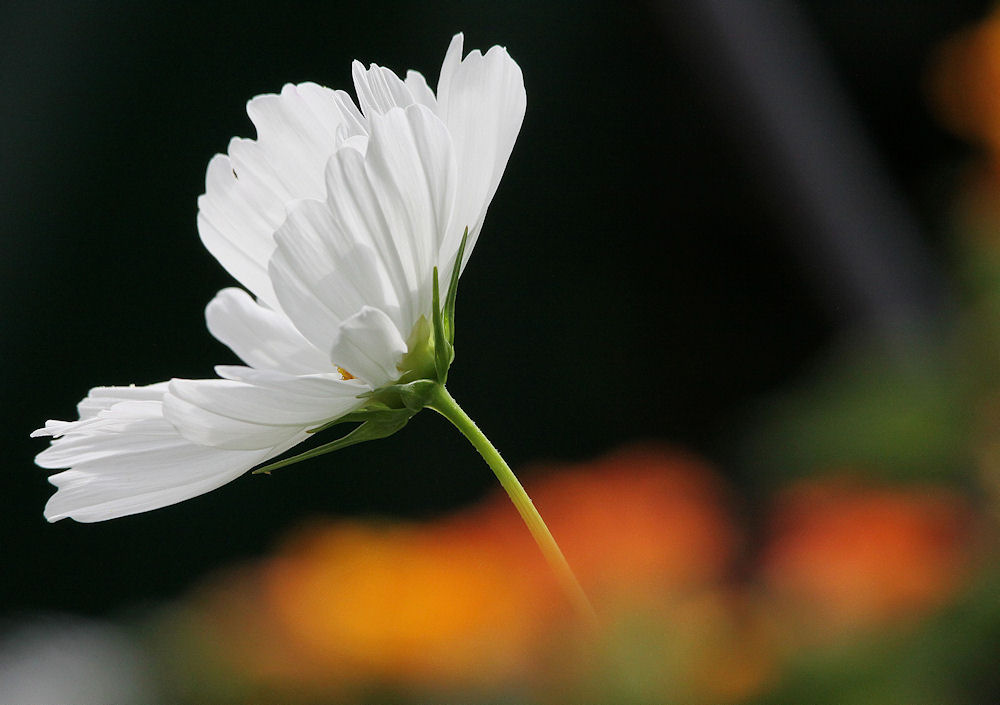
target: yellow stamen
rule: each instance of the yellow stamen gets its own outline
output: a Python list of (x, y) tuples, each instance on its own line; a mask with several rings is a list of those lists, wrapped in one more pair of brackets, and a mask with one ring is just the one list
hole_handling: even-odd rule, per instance
[(337, 366), (336, 369), (342, 376), (343, 380), (348, 380), (355, 379), (355, 376), (350, 373), (341, 367)]

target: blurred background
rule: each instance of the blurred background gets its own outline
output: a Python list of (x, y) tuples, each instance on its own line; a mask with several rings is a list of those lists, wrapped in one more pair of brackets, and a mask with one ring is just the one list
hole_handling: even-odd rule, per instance
[[(147, 703), (827, 703), (986, 704), (1000, 701), (1000, 576), (996, 527), (1000, 506), (1000, 15), (984, 1), (665, 0), (661, 2), (131, 3), (14, 2), (0, 6), (0, 248), (0, 302), (6, 472), (0, 510), (0, 702)], [(235, 135), (252, 136), (245, 100), (304, 79), (350, 90), (350, 60), (421, 70), (432, 85), (454, 32), (464, 30), (466, 50), (504, 44), (523, 69), (529, 104), (523, 129), (462, 284), (456, 359), (448, 387), (518, 471), (602, 615), (602, 629), (587, 632), (568, 611), (513, 510), (474, 451), (437, 416), (421, 413), (397, 436), (310, 461), (269, 477), (249, 476), (181, 505), (101, 524), (46, 523), (41, 511), (52, 490), (32, 459), (46, 444), (27, 435), (50, 418), (75, 419), (75, 405), (91, 386), (204, 376), (236, 359), (204, 329), (203, 306), (232, 280), (200, 245), (194, 219), (207, 161)]]

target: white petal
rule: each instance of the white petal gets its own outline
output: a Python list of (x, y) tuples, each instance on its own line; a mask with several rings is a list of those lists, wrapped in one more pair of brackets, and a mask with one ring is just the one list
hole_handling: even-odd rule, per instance
[(407, 350), (406, 342), (389, 316), (380, 310), (367, 306), (338, 328), (338, 336), (332, 345), (332, 356), (342, 368), (376, 388), (395, 381), (400, 375), (397, 365)]
[(401, 313), (400, 327), (404, 327), (420, 306), (419, 297), (421, 276), (408, 233), (399, 232), (393, 203), (383, 201), (383, 189), (366, 163), (367, 148), (365, 154), (341, 150), (329, 163), (327, 172), (328, 190), (328, 205), (340, 232), (348, 233), (359, 243), (366, 243), (372, 248), (389, 281), (388, 292), (392, 293), (395, 306)]
[(244, 290), (229, 287), (219, 292), (206, 308), (206, 320), (208, 328), (212, 335), (225, 344), (245, 362), (255, 368), (279, 370), (295, 374), (323, 373), (331, 370), (333, 366), (328, 356), (320, 351), (307, 341), (284, 314), (272, 310), (255, 302)]
[(76, 406), (81, 420), (95, 417), (102, 411), (109, 409), (116, 403), (126, 401), (159, 401), (166, 390), (167, 382), (162, 382), (149, 385), (139, 386), (108, 386), (92, 388), (86, 397)]
[(328, 198), (326, 206), (312, 202), (296, 203), (276, 237), (278, 246), (269, 269), (281, 306), (305, 337), (321, 349), (328, 349), (338, 325), (367, 305), (380, 309), (394, 321), (404, 340), (420, 316), (429, 314), (431, 299), (431, 278), (442, 238), (447, 231), (456, 188), (455, 165), (446, 128), (427, 107), (415, 105), (405, 109), (394, 108), (384, 115), (373, 114), (369, 122), (371, 132), (365, 154), (343, 147), (329, 163), (327, 177)]
[(451, 84), (457, 71), (462, 61), (464, 41), (464, 34), (460, 32), (452, 37), (440, 70), (437, 91), (437, 99), (440, 101), (443, 95), (447, 95), (450, 90)]
[(268, 424), (258, 424), (213, 413), (197, 405), (169, 394), (164, 401), (164, 415), (182, 437), (197, 445), (211, 446), (229, 450), (256, 450), (282, 443), (293, 437), (295, 433), (304, 429), (299, 426), (294, 427)]
[(206, 193), (199, 198), (198, 229), (203, 244), (230, 274), (262, 300), (272, 304), (275, 300), (266, 269), (266, 263), (273, 249), (272, 232), (284, 217), (284, 202), (281, 197), (254, 179), (252, 172), (245, 172), (241, 179), (237, 179), (229, 156), (217, 155), (210, 161), (206, 177)]
[[(271, 262), (270, 271), (282, 308), (305, 337), (319, 349), (329, 352), (337, 328), (367, 303), (397, 312), (399, 299), (382, 264), (371, 245), (344, 230), (326, 204), (314, 201), (301, 201), (291, 209), (288, 218), (276, 234), (278, 248)], [(362, 158), (353, 149), (342, 150), (358, 158)]]
[[(419, 272), (437, 263), (437, 250), (449, 227), (456, 196), (457, 182), (456, 165), (451, 139), (447, 129), (432, 111), (421, 105), (414, 105), (404, 110), (396, 109), (370, 120), (370, 135), (366, 161), (373, 182), (377, 184), (383, 199), (394, 207), (394, 212), (385, 212), (390, 225), (389, 232), (395, 239), (412, 242)], [(329, 195), (336, 211), (346, 185), (338, 182), (336, 178), (328, 178)]]
[(30, 437), (60, 436), (71, 431), (94, 423), (102, 411), (109, 409), (118, 402), (131, 401), (160, 401), (167, 388), (167, 382), (143, 386), (94, 387), (90, 390), (87, 397), (77, 404), (79, 420), (74, 422), (51, 420), (47, 421), (45, 426), (32, 432)]
[(93, 416), (81, 421), (63, 424), (61, 437), (54, 439), (50, 447), (37, 456), (36, 463), (45, 468), (72, 468), (52, 476), (50, 480), (58, 489), (46, 506), (45, 515), (50, 522), (69, 517), (84, 522), (99, 521), (151, 510), (185, 500), (216, 488), (285, 450), (300, 439), (293, 439), (289, 445), (251, 451), (231, 451), (195, 445), (180, 436), (174, 427), (163, 418), (161, 401), (167, 383), (143, 387), (99, 388), (91, 391), (92, 409), (105, 400), (108, 404)]
[(257, 129), (257, 139), (253, 149), (266, 155), (276, 177), (288, 187), (289, 193), (298, 198), (308, 197), (303, 191), (316, 189), (326, 161), (336, 148), (345, 129), (348, 134), (357, 134), (365, 132), (358, 120), (358, 112), (347, 94), (311, 83), (303, 83), (296, 86), (285, 84), (280, 95), (268, 94), (258, 96), (247, 102), (247, 113)]
[(373, 116), (369, 123), (371, 134), (361, 174), (357, 160), (332, 159), (327, 172), (328, 197), (331, 210), (349, 231), (372, 242), (398, 294), (405, 323), (401, 332), (406, 336), (418, 318), (429, 313), (432, 269), (436, 264), (442, 240), (449, 230), (457, 186), (456, 164), (446, 126), (426, 107), (415, 105), (405, 109), (394, 109), (383, 115)]
[(307, 425), (317, 420), (322, 421), (342, 415), (362, 403), (356, 398), (365, 389), (359, 389), (358, 385), (341, 379), (339, 374), (302, 376), (286, 375), (265, 371), (255, 375), (246, 375), (243, 382), (222, 379), (194, 380), (175, 379), (170, 382), (166, 397), (168, 405), (171, 397), (179, 397), (219, 415), (259, 424), (292, 425)]
[(230, 144), (228, 157), (217, 155), (210, 163), (206, 179), (206, 192), (199, 200), (198, 230), (206, 247), (233, 276), (268, 305), (274, 307), (276, 303), (266, 272), (267, 262), (274, 248), (272, 234), (284, 219), (286, 202), (303, 198), (321, 198), (324, 192), (324, 168), (327, 161), (345, 138), (364, 132), (358, 121), (357, 111), (342, 94), (311, 84), (286, 85), (280, 95), (260, 95), (248, 103), (247, 110), (258, 131), (257, 140), (234, 139)]
[(477, 49), (461, 60), (463, 36), (459, 34), (453, 38), (442, 67), (437, 93), (437, 113), (447, 126), (452, 138), (460, 176), (454, 221), (458, 235), (451, 231), (442, 252), (444, 262), (455, 250), (463, 229), (467, 226), (470, 230), (466, 258), (477, 240), (488, 206), (496, 191), (522, 123), (526, 105), (526, 99), (521, 70), (504, 48), (494, 46), (483, 56)]
[(265, 448), (286, 442), (303, 431), (356, 409), (365, 402), (357, 397), (364, 389), (355, 384), (341, 380), (337, 374), (303, 377), (289, 376), (266, 385), (230, 380), (172, 380), (164, 400), (164, 415), (186, 439), (194, 443), (230, 449), (248, 450)]
[(352, 73), (359, 102), (363, 113), (369, 119), (375, 114), (384, 114), (394, 107), (406, 107), (416, 102), (406, 83), (400, 80), (396, 74), (389, 69), (372, 64), (367, 71), (359, 61), (354, 61), (352, 65)]
[(406, 76), (405, 83), (411, 94), (415, 102), (422, 104), (431, 109), (436, 111), (437, 105), (437, 101), (433, 92), (429, 87), (424, 76), (419, 72), (412, 70), (408, 70)]
[[(303, 394), (310, 388), (314, 389), (317, 396), (324, 396), (330, 393), (326, 380), (342, 380), (358, 387), (355, 394), (359, 395), (371, 389), (359, 380), (353, 379), (344, 379), (339, 372), (306, 376), (290, 374), (281, 371), (256, 369), (244, 366), (233, 366), (222, 365), (214, 367), (217, 374), (224, 379), (246, 382), (258, 386), (269, 388), (281, 389), (286, 385), (296, 380), (302, 385)], [(343, 388), (344, 395), (348, 393), (349, 389)]]

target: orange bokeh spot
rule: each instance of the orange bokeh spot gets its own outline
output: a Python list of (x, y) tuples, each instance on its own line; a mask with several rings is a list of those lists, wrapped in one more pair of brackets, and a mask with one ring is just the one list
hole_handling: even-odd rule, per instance
[(737, 543), (737, 535), (729, 517), (720, 481), (709, 466), (689, 455), (661, 446), (648, 445), (626, 449), (581, 466), (529, 484), (529, 492), (585, 587), (600, 600), (602, 594), (640, 590), (675, 592), (715, 582), (727, 572)]
[(887, 488), (867, 487), (836, 479), (805, 482), (785, 493), (779, 502), (773, 519), (771, 540), (763, 556), (762, 574), (765, 583), (785, 607), (806, 616), (812, 625), (823, 630), (877, 623), (889, 619), (916, 615), (947, 600), (961, 584), (970, 556), (972, 508), (959, 495), (942, 488)]
[(530, 598), (511, 577), (509, 567), (476, 545), (444, 541), (434, 534), (409, 525), (340, 524), (311, 530), (293, 542), (266, 568), (264, 582), (272, 609), (293, 639), (333, 672), (352, 680), (421, 682), (449, 686), (460, 684), (489, 684), (521, 669), (533, 618)]
[(431, 700), (444, 694), (539, 693), (559, 701), (619, 702), (629, 692), (644, 702), (681, 701), (696, 704), (740, 701), (763, 691), (780, 678), (785, 658), (803, 644), (923, 612), (949, 599), (961, 584), (971, 558), (970, 539), (976, 535), (972, 509), (961, 496), (942, 488), (875, 487), (842, 478), (801, 482), (778, 498), (756, 578), (733, 575), (739, 537), (727, 511), (724, 487), (708, 465), (661, 445), (626, 449), (589, 463), (519, 473), (594, 604), (602, 622), (596, 632), (575, 615), (513, 506), (502, 492), (458, 514), (421, 524), (390, 522), (315, 522), (285, 541), (275, 556), (202, 592), (203, 629), (251, 692), (296, 694), (331, 702), (356, 702), (375, 692), (418, 692)]
[(929, 85), (932, 101), (946, 125), (959, 135), (982, 142), (992, 150), (1000, 152), (1000, 11), (988, 17), (979, 24), (954, 34), (941, 45), (929, 76)]
[[(263, 583), (267, 605), (292, 642), (332, 673), (361, 681), (419, 683), (436, 687), (483, 686), (522, 679), (552, 634), (576, 619), (513, 506), (499, 491), (490, 501), (428, 525), (340, 523), (307, 528), (263, 568)], [(580, 467), (564, 468), (536, 480), (526, 473), (526, 486), (600, 612), (636, 600), (646, 601), (713, 582), (726, 572), (736, 539), (721, 500), (721, 487), (709, 468), (689, 457), (657, 446), (626, 450)]]
[[(602, 657), (602, 645), (638, 614), (658, 615), (654, 621), (639, 620), (640, 632), (651, 635), (650, 650), (644, 658), (652, 684), (668, 685), (654, 676), (673, 652), (676, 636), (688, 634), (676, 619), (715, 630), (711, 649), (695, 649), (673, 666), (683, 672), (669, 683), (716, 683), (712, 692), (746, 692), (757, 688), (770, 658), (748, 659), (741, 645), (755, 633), (721, 607), (704, 614), (676, 609), (726, 580), (738, 538), (725, 507), (723, 486), (710, 468), (692, 457), (669, 448), (651, 445), (624, 450), (586, 464), (530, 469), (519, 474), (604, 621), (604, 631), (594, 632), (575, 614), (509, 499), (499, 490), (483, 503), (429, 523), (315, 521), (284, 542), (275, 555), (242, 575), (247, 585), (214, 590), (202, 609), (224, 656), (245, 669), (244, 680), (270, 692), (323, 694), (330, 701), (353, 701), (374, 688), (429, 693), (479, 692), (538, 687), (553, 681), (553, 669), (570, 674)], [(226, 593), (252, 596), (226, 603)]]

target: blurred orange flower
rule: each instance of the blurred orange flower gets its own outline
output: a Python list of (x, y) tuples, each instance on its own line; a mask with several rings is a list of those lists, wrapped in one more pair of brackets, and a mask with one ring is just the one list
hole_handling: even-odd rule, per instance
[(948, 599), (960, 585), (972, 551), (967, 542), (973, 535), (972, 508), (957, 494), (942, 488), (879, 488), (842, 479), (805, 481), (779, 496), (756, 580), (736, 574), (739, 536), (728, 512), (725, 488), (711, 468), (691, 456), (661, 445), (628, 448), (586, 464), (536, 467), (525, 483), (595, 604), (603, 625), (596, 633), (577, 619), (512, 506), (500, 493), (467, 510), (428, 523), (315, 521), (284, 541), (273, 558), (215, 581), (187, 605), (202, 633), (199, 646), (172, 650), (195, 654), (198, 665), (211, 662), (200, 649), (217, 650), (214, 662), (227, 661), (234, 676), (217, 690), (232, 702), (267, 701), (298, 702), (354, 702), (397, 693), (428, 699), (459, 693), (468, 700), (527, 694), (539, 702), (568, 703), (648, 702), (733, 703), (757, 695), (779, 680), (789, 655), (803, 643), (923, 612)]
[(397, 682), (452, 686), (495, 685), (523, 668), (533, 625), (538, 616), (532, 608), (538, 599), (518, 580), (510, 565), (486, 543), (454, 541), (447, 533), (404, 524), (387, 525), (346, 523), (308, 527), (289, 542), (264, 569), (265, 600), (281, 626), (317, 666), (323, 665), (332, 676), (352, 681)]
[(1000, 151), (1000, 10), (976, 25), (953, 34), (940, 47), (929, 72), (929, 88), (932, 101), (946, 125), (959, 135), (982, 143), (994, 152)]
[(738, 540), (725, 499), (724, 487), (712, 468), (692, 455), (668, 447), (650, 444), (620, 450), (590, 463), (550, 467), (548, 476), (532, 481), (531, 494), (585, 588), (598, 603), (617, 594), (645, 591), (664, 596), (704, 586), (720, 579), (729, 571)]
[[(583, 654), (599, 637), (580, 626), (507, 497), (499, 493), (475, 507), (427, 524), (317, 521), (301, 528), (281, 545), (274, 557), (256, 566), (234, 571), (202, 588), (187, 609), (201, 614), (202, 641), (232, 667), (245, 669), (244, 679), (270, 692), (321, 693), (347, 701), (369, 688), (421, 689), (426, 692), (485, 690), (536, 682), (541, 664), (553, 664), (550, 650)], [(729, 570), (737, 539), (724, 502), (723, 486), (710, 468), (687, 454), (653, 445), (624, 450), (584, 465), (536, 468), (525, 483), (610, 628), (631, 609), (662, 611), (673, 600), (716, 585)], [(729, 651), (711, 650), (716, 661)], [(715, 667), (700, 662), (701, 671)]]
[[(354, 678), (416, 682), (439, 687), (490, 685), (523, 677), (536, 651), (560, 620), (572, 618), (542, 558), (506, 497), (499, 495), (474, 508), (429, 525), (338, 523), (306, 527), (263, 569), (266, 603), (290, 637), (327, 668)], [(664, 596), (670, 589), (688, 588), (716, 580), (728, 567), (736, 535), (721, 501), (721, 486), (709, 468), (687, 456), (655, 446), (624, 451), (568, 472), (566, 468), (526, 484), (586, 588), (597, 602), (643, 593)]]
[(771, 538), (762, 557), (762, 576), (765, 586), (776, 596), (783, 613), (800, 622), (807, 632), (838, 633), (853, 627), (881, 624), (888, 620), (913, 616), (944, 603), (962, 584), (972, 553), (972, 507), (961, 496), (942, 487), (915, 488), (866, 486), (841, 477), (806, 481), (792, 487), (780, 497), (771, 519)]
[[(931, 61), (927, 77), (927, 86), (930, 102), (942, 123), (955, 134), (984, 148), (984, 154), (970, 163), (961, 178), (957, 207), (964, 221), (961, 230), (962, 239), (973, 238), (995, 250), (998, 238), (996, 224), (1000, 219), (1000, 126), (1000, 7), (977, 24), (954, 33), (941, 43)], [(984, 254), (980, 249), (973, 256), (977, 257)]]

